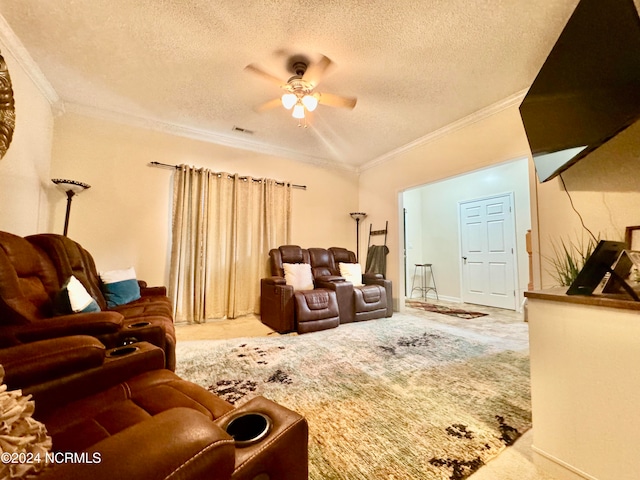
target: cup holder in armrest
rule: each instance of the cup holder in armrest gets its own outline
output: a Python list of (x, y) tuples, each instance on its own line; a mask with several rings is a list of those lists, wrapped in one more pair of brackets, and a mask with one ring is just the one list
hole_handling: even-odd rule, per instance
[(127, 328), (128, 328), (132, 329), (145, 327), (151, 325), (151, 322), (145, 321), (142, 321), (134, 323), (128, 325)]
[(243, 447), (251, 445), (258, 442), (267, 436), (271, 429), (272, 423), (271, 418), (264, 414), (255, 412), (246, 412), (234, 417), (227, 425), (225, 429), (228, 434), (234, 438), (237, 447)]
[(131, 354), (139, 350), (139, 347), (134, 345), (127, 345), (119, 347), (110, 350), (105, 354), (109, 357), (119, 357)]

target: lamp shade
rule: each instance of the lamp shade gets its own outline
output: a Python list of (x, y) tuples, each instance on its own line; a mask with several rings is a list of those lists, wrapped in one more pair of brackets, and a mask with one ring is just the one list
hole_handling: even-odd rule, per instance
[(297, 103), (293, 108), (292, 116), (297, 119), (301, 119), (305, 118), (304, 107), (302, 103)]
[(301, 100), (304, 106), (309, 112), (313, 112), (316, 108), (318, 104), (318, 100), (315, 96), (311, 95), (305, 95)]
[(367, 215), (366, 213), (362, 212), (353, 212), (349, 214), (354, 220), (359, 221), (363, 220)]
[(69, 192), (73, 192), (73, 194), (77, 194), (91, 187), (85, 183), (73, 180), (61, 179), (52, 179), (52, 182), (58, 186), (62, 190), (66, 193)]
[(297, 101), (297, 97), (295, 94), (291, 93), (284, 93), (281, 98), (282, 104), (285, 108), (289, 110), (289, 109), (293, 108)]

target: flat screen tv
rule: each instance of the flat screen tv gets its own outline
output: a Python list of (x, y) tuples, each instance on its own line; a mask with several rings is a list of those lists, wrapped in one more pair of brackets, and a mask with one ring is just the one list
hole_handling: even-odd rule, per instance
[(581, 0), (574, 11), (520, 106), (520, 112), (533, 156), (539, 181), (543, 182), (553, 178), (626, 128), (640, 119), (640, 19), (633, 0)]

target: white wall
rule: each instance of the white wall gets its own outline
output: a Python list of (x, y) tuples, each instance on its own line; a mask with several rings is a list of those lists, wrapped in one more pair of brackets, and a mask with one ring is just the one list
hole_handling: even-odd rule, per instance
[[(473, 200), (497, 194), (514, 192), (517, 265), (519, 276), (517, 290), (520, 305), (529, 280), (528, 257), (525, 244), (525, 233), (531, 226), (528, 169), (528, 158), (523, 158), (449, 179), (432, 183), (404, 193), (403, 199), (409, 198), (410, 206), (405, 205), (407, 212), (407, 245), (416, 245), (421, 242), (420, 248), (408, 248), (407, 253), (408, 276), (407, 281), (411, 286), (414, 264), (419, 263), (432, 263), (439, 297), (450, 301), (461, 301), (460, 252), (459, 202)], [(420, 194), (420, 205), (410, 199)], [(420, 231), (416, 232), (416, 223)]]
[(4, 41), (0, 38), (0, 51), (6, 62), (11, 79), (14, 93), (16, 116), (16, 125), (12, 141), (4, 158), (0, 160), (0, 230), (20, 235), (32, 234), (48, 229), (49, 209), (49, 198), (54, 187), (50, 181), (49, 171), (51, 158), (51, 142), (53, 127), (53, 117), (49, 102), (18, 62)]
[[(86, 182), (92, 186), (73, 200), (68, 236), (80, 243), (93, 254), (99, 270), (134, 266), (139, 277), (152, 284), (166, 284), (168, 280), (168, 258), (170, 254), (171, 204), (173, 170), (148, 166), (151, 161), (169, 164), (183, 163), (218, 171), (260, 177), (268, 177), (308, 186), (306, 190), (293, 189), (292, 243), (307, 247), (343, 246), (355, 250), (355, 224), (348, 212), (357, 211), (357, 177), (355, 173), (341, 170), (331, 170), (318, 166), (236, 149), (72, 113), (68, 113), (56, 119), (51, 175)], [(65, 198), (59, 195), (53, 216), (54, 231), (61, 233), (64, 224)]]

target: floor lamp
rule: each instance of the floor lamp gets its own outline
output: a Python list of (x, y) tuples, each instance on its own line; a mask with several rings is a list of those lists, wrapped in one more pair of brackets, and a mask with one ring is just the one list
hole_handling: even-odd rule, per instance
[(356, 220), (356, 262), (359, 262), (359, 225), (360, 221), (364, 219), (367, 215), (366, 213), (360, 212), (353, 212), (349, 214), (352, 218)]
[(76, 195), (89, 188), (91, 186), (82, 182), (72, 180), (60, 179), (52, 179), (52, 181), (59, 188), (64, 191), (67, 197), (67, 202), (65, 220), (63, 236), (67, 236), (69, 220), (72, 198)]

